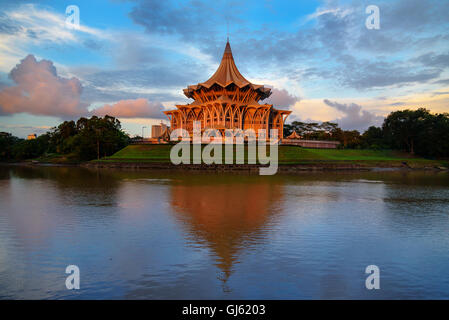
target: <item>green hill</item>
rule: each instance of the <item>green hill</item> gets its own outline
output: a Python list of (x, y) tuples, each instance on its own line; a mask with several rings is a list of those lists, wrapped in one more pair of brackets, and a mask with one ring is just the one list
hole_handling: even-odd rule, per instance
[[(279, 164), (297, 164), (326, 163), (352, 163), (360, 165), (375, 166), (401, 166), (405, 162), (411, 167), (442, 166), (446, 164), (441, 161), (431, 160), (412, 156), (406, 153), (389, 150), (364, 150), (342, 149), (312, 149), (293, 146), (279, 146)], [(134, 162), (170, 163), (170, 150), (173, 145), (130, 145), (111, 156), (102, 159), (101, 162)]]

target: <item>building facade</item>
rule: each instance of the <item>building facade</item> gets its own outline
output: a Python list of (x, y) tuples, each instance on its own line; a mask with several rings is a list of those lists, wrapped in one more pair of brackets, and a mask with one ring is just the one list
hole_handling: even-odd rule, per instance
[(189, 86), (183, 91), (186, 96), (194, 100), (191, 104), (177, 105), (175, 110), (164, 111), (170, 122), (171, 130), (182, 128), (188, 131), (192, 136), (194, 120), (201, 122), (202, 131), (209, 129), (217, 129), (223, 134), (226, 129), (252, 129), (257, 133), (258, 129), (266, 129), (268, 134), (270, 129), (278, 129), (279, 138), (283, 139), (283, 128), (285, 120), (292, 111), (275, 109), (272, 104), (264, 104), (260, 102), (271, 95), (271, 89), (260, 85), (252, 84), (241, 75), (234, 61), (230, 45), (228, 40), (220, 65), (214, 75), (205, 82)]
[(152, 125), (151, 130), (151, 138), (157, 138), (161, 137), (166, 130), (167, 130), (167, 126), (165, 124), (161, 123), (160, 125)]

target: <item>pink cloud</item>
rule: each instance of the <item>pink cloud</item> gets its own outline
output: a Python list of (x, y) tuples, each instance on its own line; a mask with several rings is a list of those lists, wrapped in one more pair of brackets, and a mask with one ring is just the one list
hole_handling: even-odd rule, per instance
[(93, 113), (100, 116), (108, 115), (113, 116), (119, 118), (164, 118), (164, 114), (162, 112), (163, 108), (162, 104), (154, 102), (148, 102), (148, 100), (143, 98), (132, 100), (122, 100), (112, 105), (107, 104), (102, 107), (93, 110)]
[(300, 98), (292, 95), (286, 90), (284, 89), (280, 89), (272, 88), (272, 93), (270, 97), (264, 102), (266, 103), (273, 104), (275, 107), (288, 108), (288, 109), (292, 107), (297, 102), (301, 100)]
[(74, 118), (82, 116), (89, 116), (93, 114), (103, 116), (107, 114), (119, 118), (164, 118), (163, 109), (162, 103), (150, 102), (146, 99), (141, 98), (133, 100), (123, 100), (111, 105), (107, 104), (90, 112), (88, 110), (88, 104), (81, 101), (82, 86), (80, 81), (74, 77), (69, 79), (58, 76), (56, 69), (52, 61), (46, 60), (37, 61), (35, 57), (30, 54), (12, 69), (9, 75), (11, 79), (15, 82), (15, 85), (1, 88), (0, 93), (0, 115), (5, 115), (19, 113), (27, 113), (37, 115), (41, 115), (54, 116), (62, 118)]
[(13, 68), (9, 75), (11, 79), (15, 82), (15, 85), (3, 88), (0, 92), (0, 114), (27, 113), (38, 115), (46, 115), (63, 117), (72, 116), (80, 116), (87, 113), (87, 104), (81, 102), (80, 99), (82, 88), (80, 81), (76, 78), (67, 79), (58, 76), (52, 61), (46, 60), (37, 61), (33, 55), (29, 55)]

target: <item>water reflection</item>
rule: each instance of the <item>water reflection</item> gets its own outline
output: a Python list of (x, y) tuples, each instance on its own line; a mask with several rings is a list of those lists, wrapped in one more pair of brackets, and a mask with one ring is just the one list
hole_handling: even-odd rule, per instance
[(267, 231), (266, 224), (272, 224), (282, 202), (283, 194), (283, 187), (276, 183), (270, 183), (266, 180), (246, 177), (240, 181), (234, 177), (233, 179), (217, 179), (213, 182), (204, 183), (204, 179), (187, 183), (176, 183), (170, 187), (170, 202), (178, 216), (190, 233), (192, 241), (201, 244), (205, 243), (214, 253), (217, 257), (217, 265), (222, 271), (221, 281), (226, 282), (230, 275), (239, 252), (242, 248), (249, 249), (264, 241), (264, 235)]
[[(391, 172), (309, 173), (264, 177), (241, 174), (209, 174), (160, 171), (95, 170), (73, 167), (0, 167), (0, 298), (134, 298), (138, 299), (183, 298), (290, 298), (448, 298), (449, 280), (445, 275), (449, 272), (449, 181), (447, 173)], [(364, 268), (373, 262), (383, 269), (382, 290), (377, 293), (364, 290)], [(75, 292), (64, 289), (65, 266), (76, 263), (82, 271), (82, 290)]]
[(11, 175), (11, 184), (1, 196), (2, 204), (1, 212), (7, 217), (10, 224), (16, 230), (16, 234), (23, 243), (24, 247), (37, 246), (49, 239), (51, 234), (56, 231), (59, 226), (75, 227), (84, 214), (90, 216), (91, 211), (84, 209), (91, 206), (100, 207), (95, 211), (99, 215), (114, 215), (117, 204), (117, 193), (119, 186), (119, 181), (108, 174), (73, 167), (48, 167), (38, 168), (17, 166), (6, 172)]

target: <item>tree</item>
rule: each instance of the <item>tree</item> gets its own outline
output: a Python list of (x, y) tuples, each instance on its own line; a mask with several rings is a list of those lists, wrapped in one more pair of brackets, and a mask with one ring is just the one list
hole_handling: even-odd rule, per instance
[(99, 159), (101, 157), (110, 155), (124, 147), (129, 143), (129, 136), (123, 132), (121, 128), (121, 124), (119, 120), (113, 117), (107, 115), (103, 118), (94, 116), (89, 119), (81, 118), (77, 121), (76, 126), (78, 132), (73, 142), (75, 150), (81, 160), (90, 160), (95, 158)]
[(284, 124), (283, 129), (283, 136), (286, 137), (290, 136), (293, 132), (293, 126), (290, 124)]
[(336, 129), (332, 131), (332, 136), (335, 140), (340, 142), (341, 143), (341, 147), (346, 148), (360, 148), (361, 138), (359, 131), (355, 130), (349, 131), (342, 130), (341, 128), (336, 128)]
[(6, 161), (13, 160), (14, 158), (14, 146), (24, 140), (11, 135), (10, 133), (2, 132), (0, 132), (0, 161)]
[(422, 122), (423, 129), (418, 134), (415, 147), (415, 152), (420, 155), (431, 157), (449, 157), (449, 113), (444, 113), (442, 114), (430, 115)]
[(23, 160), (36, 158), (41, 156), (46, 153), (49, 147), (50, 136), (47, 134), (38, 136), (36, 139), (30, 140), (22, 140), (13, 146), (13, 160)]
[(430, 119), (431, 115), (427, 109), (421, 108), (415, 111), (409, 110), (405, 110), (393, 112), (385, 119), (382, 127), (387, 141), (393, 148), (404, 150), (413, 154), (415, 153), (415, 146), (418, 138), (422, 133), (425, 127), (426, 120)]
[(385, 143), (383, 130), (379, 127), (371, 126), (362, 134), (361, 139), (361, 147), (365, 149), (386, 149), (387, 147)]
[(72, 143), (73, 138), (78, 132), (77, 128), (74, 121), (65, 121), (56, 128), (53, 128), (53, 130), (50, 134), (50, 144), (51, 144), (49, 152), (54, 152), (62, 154), (68, 154), (73, 152), (72, 147)]

